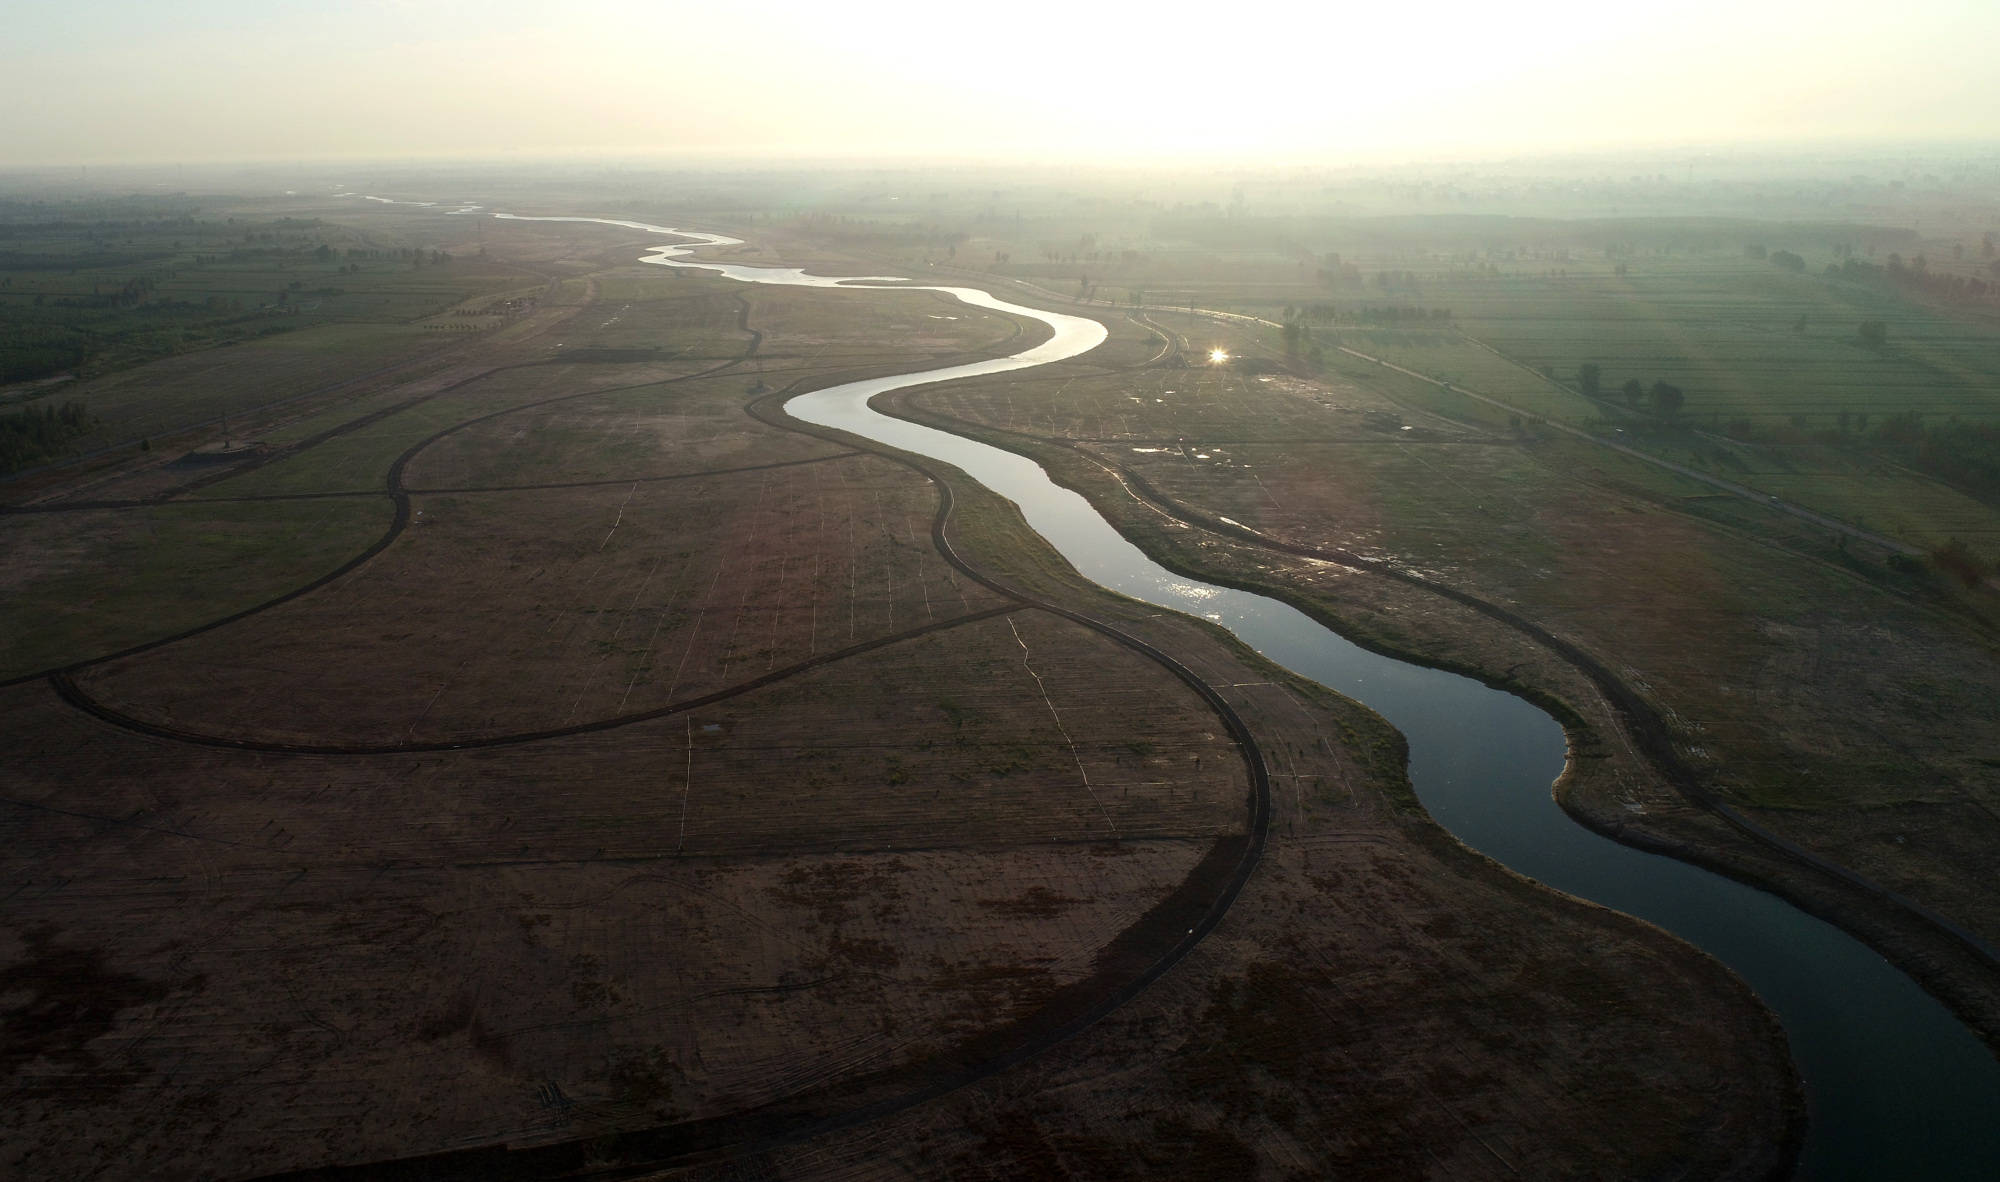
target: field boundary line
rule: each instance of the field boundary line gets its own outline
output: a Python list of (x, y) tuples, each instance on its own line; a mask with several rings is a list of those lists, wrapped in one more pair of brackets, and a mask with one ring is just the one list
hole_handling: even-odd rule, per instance
[[(738, 474), (814, 464), (861, 456), (867, 453), (852, 449), (827, 455), (755, 465), (651, 476), (614, 478), (598, 480), (536, 484), (447, 487), (420, 487), (405, 489), (410, 495), (450, 495), (496, 493), (524, 491), (550, 491), (635, 484), (650, 484)], [(327, 495), (381, 495), (372, 492), (365, 494), (322, 494)]]
[[(1506, 402), (1343, 345), (1334, 344), (1336, 351), (1521, 417), (1534, 420), (1563, 433), (1717, 489), (1766, 508), (1790, 514), (1807, 522), (1906, 556), (1921, 556), (1922, 548), (1854, 526), (1811, 509), (1614, 441), (1570, 424)], [(1262, 327), (1283, 328), (1277, 323), (1261, 317), (1204, 308), (1189, 308), (1189, 314), (1227, 322), (1249, 323)], [(1513, 364), (1518, 362), (1460, 331), (1459, 337)]]
[[(1158, 663), (1202, 698), (1222, 721), (1243, 760), (1248, 779), (1246, 834), (1215, 839), (1209, 853), (1177, 890), (1187, 888), (1216, 859), (1237, 853), (1226, 879), (1187, 932), (1121, 985), (1078, 1011), (1084, 999), (1059, 995), (1043, 1008), (1053, 1026), (1001, 1029), (1024, 1035), (1012, 1046), (969, 1062), (947, 1052), (930, 1080), (913, 1089), (830, 1115), (783, 1110), (789, 1096), (738, 1114), (585, 1139), (514, 1148), (504, 1144), (342, 1167), (310, 1169), (270, 1176), (319, 1179), (376, 1177), (386, 1168), (434, 1177), (522, 1176), (522, 1170), (544, 1175), (588, 1169), (595, 1178), (636, 1177), (654, 1173), (666, 1163), (685, 1164), (728, 1158), (865, 1124), (927, 1103), (1027, 1062), (1074, 1037), (1133, 1000), (1181, 962), (1222, 922), (1260, 863), (1269, 832), (1270, 782), (1263, 754), (1241, 715), (1202, 677), (1163, 650), (1108, 623), (1010, 587), (972, 567), (950, 543), (948, 528), (955, 504), (951, 485), (922, 459), (874, 441), (805, 423), (781, 412), (772, 417), (764, 405), (802, 393), (802, 378), (780, 390), (751, 399), (742, 410), (768, 426), (855, 446), (917, 472), (936, 487), (939, 502), (932, 523), (932, 541), (949, 566), (1011, 603), (980, 615), (1004, 615), (1025, 608), (1040, 609), (1087, 628)], [(628, 1159), (614, 1167), (589, 1167), (603, 1155), (622, 1152)], [(1145, 916), (1106, 948), (1146, 925)]]
[[(107, 654), (41, 671), (0, 679), (0, 690), (40, 679), (71, 676), (88, 668), (145, 653), (225, 626), (302, 597), (352, 573), (383, 552), (407, 530), (411, 517), (411, 493), (401, 481), (408, 463), (439, 440), (474, 425), (517, 412), (566, 401), (656, 386), (670, 385), (710, 377), (741, 363), (741, 357), (699, 371), (672, 378), (569, 393), (497, 410), (458, 422), (410, 445), (389, 465), (383, 490), (365, 495), (389, 497), (394, 507), (393, 518), (381, 537), (333, 570), (270, 599), (166, 637), (159, 637)], [(469, 382), (501, 370), (497, 369), (465, 380)], [(159, 504), (201, 503), (162, 500)]]
[[(1264, 549), (1344, 566), (1358, 572), (1377, 574), (1444, 597), (1518, 631), (1585, 675), (1615, 712), (1644, 757), (1681, 796), (1783, 858), (1833, 878), (1903, 912), (1949, 938), (1991, 968), (2000, 969), (2000, 948), (1924, 905), (1796, 843), (1742, 813), (1706, 787), (1693, 767), (1680, 758), (1670, 729), (1658, 713), (1609, 668), (1576, 645), (1510, 609), (1388, 561), (1337, 548), (1290, 543), (1211, 515), (1165, 494), (1142, 475), (1097, 456), (1071, 442), (1007, 428), (986, 426), (927, 410), (923, 414), (977, 431), (989, 431), (1067, 448), (1106, 471), (1137, 500), (1180, 523)], [(1792, 897), (1734, 867), (1712, 860), (1701, 864), (1813, 912), (1810, 902)], [(1605, 829), (1572, 812), (1579, 822), (1622, 843), (1694, 861), (1687, 853)], [(1501, 683), (1480, 670), (1456, 670), (1508, 692), (1519, 693), (1522, 687)], [(1241, 586), (1226, 573), (1182, 571), (1186, 575)], [(1313, 615), (1317, 612), (1288, 588), (1278, 596)], [(1395, 658), (1425, 663), (1421, 656), (1388, 651)], [(1267, 595), (1273, 588), (1243, 588)], [(1173, 562), (1156, 557), (1164, 565), (1177, 570)], [(904, 414), (908, 422), (924, 421)], [(1362, 647), (1375, 647), (1355, 638)]]
[(66, 670), (49, 674), (47, 679), (57, 694), (69, 705), (121, 729), (191, 745), (278, 754), (358, 757), (484, 749), (594, 734), (680, 714), (767, 687), (811, 670), (930, 634), (1013, 613), (1035, 605), (1017, 600), (994, 607), (942, 620), (819, 655), (731, 686), (638, 712), (545, 729), (460, 739), (378, 744), (331, 744), (291, 743), (203, 733), (156, 723), (123, 713), (90, 695)]

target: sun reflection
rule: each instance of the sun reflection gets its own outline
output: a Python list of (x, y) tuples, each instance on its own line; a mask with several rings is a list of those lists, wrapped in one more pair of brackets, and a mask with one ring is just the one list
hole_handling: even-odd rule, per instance
[(1211, 350), (1209, 359), (1212, 364), (1221, 364), (1226, 363), (1229, 359), (1229, 355), (1224, 349), (1216, 348)]

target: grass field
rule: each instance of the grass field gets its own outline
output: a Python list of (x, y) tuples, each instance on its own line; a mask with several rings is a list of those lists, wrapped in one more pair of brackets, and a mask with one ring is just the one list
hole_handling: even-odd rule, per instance
[(122, 510), (88, 510), (7, 517), (0, 538), (6, 555), (0, 580), (0, 680), (93, 658), (246, 608), (333, 569), (377, 538), (390, 522), (388, 498), (334, 498), (306, 503), (169, 504)]
[[(1988, 312), (1928, 307), (1880, 284), (1819, 277), (1817, 257), (1802, 275), (1719, 253), (1695, 258), (1651, 258), (1618, 267), (1602, 259), (1481, 276), (1453, 267), (1407, 271), (1410, 285), (1385, 291), (1333, 289), (1311, 299), (1336, 310), (1333, 322), (1308, 326), (1309, 344), (1353, 349), (1502, 400), (1523, 412), (1614, 435), (1662, 456), (1928, 549), (1958, 538), (1989, 562), (2000, 563), (2000, 517), (1989, 481), (1937, 469), (1905, 437), (2000, 422), (2000, 326)], [(1411, 328), (1343, 322), (1376, 305), (1408, 304), (1450, 309), (1450, 324)], [(1238, 293), (1215, 304), (1276, 320), (1308, 303)], [(1664, 426), (1648, 395), (1658, 381), (1682, 390), (1684, 406)], [(1600, 398), (1584, 397), (1578, 375), (1583, 365), (1599, 366)], [(1866, 320), (1886, 326), (1886, 344), (1871, 347), (1857, 331)], [(1646, 393), (1632, 401), (1621, 390), (1632, 380)]]
[[(1409, 190), (1264, 177), (1249, 187), (1271, 203), (1166, 205), (1150, 187), (1141, 201), (1082, 191), (1009, 191), (1027, 215), (996, 220), (983, 194), (938, 191), (923, 214), (856, 204), (827, 234), (916, 266), (940, 253), (923, 238), (959, 229), (954, 265), (1036, 284), (1064, 299), (1088, 289), (1108, 309), (1141, 300), (1155, 320), (1200, 339), (1208, 330), (1184, 312), (1190, 305), (1306, 324), (1298, 359), (1341, 372), (1335, 346), (1354, 349), (1509, 402), (1527, 419), (1542, 417), (1629, 439), (1645, 449), (1930, 551), (1960, 541), (1991, 571), (2000, 561), (2000, 357), (2000, 316), (1991, 256), (1980, 254), (1980, 220), (1923, 208), (1924, 235), (1896, 194), (1838, 213), (1768, 190), (1712, 206), (1691, 191), (1607, 210), (1575, 196), (1591, 186), (1456, 194), (1459, 205), (1425, 206), (1423, 185)], [(1983, 294), (1946, 295), (1909, 278), (1920, 255), (1932, 280), (1983, 283)], [(1649, 397), (1657, 382), (1679, 389), (1683, 403), (1663, 427)], [(1596, 366), (1602, 398), (1579, 392), (1581, 367)], [(1627, 380), (1642, 386), (1636, 406), (1621, 391)], [(1779, 266), (1780, 251), (1797, 255), (1802, 270)], [(1901, 282), (1887, 269), (1892, 254), (1904, 260)], [(1861, 327), (1880, 325), (1881, 343), (1864, 340)]]
[(425, 356), (437, 343), (412, 327), (397, 325), (334, 325), (180, 355), (140, 371), (126, 370), (103, 378), (65, 385), (47, 398), (82, 402), (101, 423), (98, 431), (77, 441), (78, 450), (173, 433), (232, 413), (241, 419), (261, 407), (299, 398), (341, 381)]
[[(231, 414), (241, 415), (420, 357), (444, 343), (436, 327), (497, 329), (517, 312), (469, 320), (448, 315), (455, 308), (488, 306), (510, 295), (531, 299), (542, 292), (547, 276), (474, 253), (447, 259), (466, 226), (440, 238), (365, 231), (314, 217), (233, 217), (227, 204), (207, 209), (185, 198), (134, 199), (115, 207), (63, 207), (0, 201), (0, 409), (80, 401), (94, 417), (96, 429), (67, 443), (76, 452), (173, 433)], [(137, 364), (162, 360), (138, 386), (126, 374)]]

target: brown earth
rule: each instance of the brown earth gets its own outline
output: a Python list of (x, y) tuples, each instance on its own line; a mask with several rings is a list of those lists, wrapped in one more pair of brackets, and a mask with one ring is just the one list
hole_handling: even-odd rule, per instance
[[(2000, 732), (2000, 660), (1977, 626), (1922, 589), (1896, 585), (1883, 568), (1704, 518), (1577, 445), (1439, 418), (1354, 382), (1202, 366), (1014, 384), (966, 383), (893, 400), (897, 412), (943, 425), (984, 425), (993, 441), (1036, 454), (1174, 566), (1295, 596), (1369, 643), (1542, 696), (1572, 715), (1572, 742), (1591, 754), (1565, 786), (1565, 802), (1599, 828), (1773, 885), (1850, 927), (1912, 968), (1991, 1041), (2000, 1038), (2000, 974), (1972, 941), (2000, 942), (2000, 912), (1986, 883), (1990, 850), (2000, 843), (2000, 805), (1979, 736)], [(1388, 563), (1572, 643), (1647, 704), (1697, 785), (1805, 850), (1872, 880), (1878, 890), (1857, 888), (1704, 815), (1636, 750), (1601, 688), (1514, 627), (1411, 586), (1313, 559), (1310, 553)], [(1202, 331), (1252, 357), (1256, 343), (1209, 324)], [(1947, 925), (1914, 915), (1882, 893), (1903, 895)]]
[[(440, 1177), (492, 1177), (685, 1158), (805, 1177), (900, 1169), (933, 1175), (1117, 1177), (1203, 1163), (1305, 1173), (1763, 1176), (1783, 1168), (1799, 1115), (1796, 1085), (1771, 1018), (1719, 965), (1647, 926), (1544, 891), (1465, 851), (1428, 822), (1407, 789), (1398, 738), (1365, 709), (1285, 678), (1204, 626), (1089, 590), (991, 495), (955, 486), (952, 543), (1001, 588), (949, 565), (931, 537), (941, 490), (910, 469), (744, 415), (761, 381), (619, 355), (492, 373), (238, 475), (259, 497), (369, 488), (408, 510), (367, 560), (281, 604), (68, 677), (7, 686), (0, 1021), (37, 1032), (4, 1060), (1, 1162), (13, 1176), (237, 1177), (319, 1167)], [(786, 357), (785, 382), (936, 363), (936, 350), (1005, 348), (1013, 327), (977, 321), (911, 338), (935, 297), (754, 291), (744, 296), (737, 357)], [(730, 284), (690, 277), (666, 280), (700, 345)], [(631, 349), (574, 331), (625, 312), (616, 289), (563, 328), (564, 348)], [(852, 311), (861, 341), (831, 369), (809, 359)], [(546, 335), (494, 358), (545, 361)], [(1136, 338), (1119, 347), (1137, 365), (1157, 350)]]

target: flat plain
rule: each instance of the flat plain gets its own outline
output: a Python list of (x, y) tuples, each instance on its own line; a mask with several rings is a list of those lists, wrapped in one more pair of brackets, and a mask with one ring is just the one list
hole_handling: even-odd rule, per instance
[[(1414, 803), (1396, 735), (1364, 708), (1284, 675), (1210, 629), (1091, 589), (976, 485), (785, 420), (780, 392), (1018, 348), (1021, 325), (922, 293), (772, 291), (630, 264), (642, 237), (596, 227), (499, 224), (481, 231), (489, 252), (549, 268), (555, 290), (535, 316), (445, 335), (423, 365), (232, 426), (258, 448), (141, 456), (30, 487), (4, 520), (9, 572), (5, 829), (6, 1169), (24, 1176), (379, 1176), (488, 1177), (601, 1168), (984, 1176), (1147, 1174), (1187, 1159), (1243, 1174), (1307, 1171), (1760, 1176), (1782, 1161), (1800, 1110), (1776, 1024), (1725, 969), (1653, 928), (1538, 888), (1456, 845)], [(1049, 429), (1080, 404), (1123, 461), (1163, 434), (1144, 396), (1184, 410), (1165, 435), (1209, 437), (1230, 415), (1161, 385), (1220, 376), (1159, 368), (1159, 339), (1123, 321), (1104, 352), (1020, 387), (1014, 408), (980, 385), (937, 405)], [(1034, 403), (1044, 381), (1070, 383), (1075, 403)], [(1334, 412), (1294, 390), (1298, 424)]]

